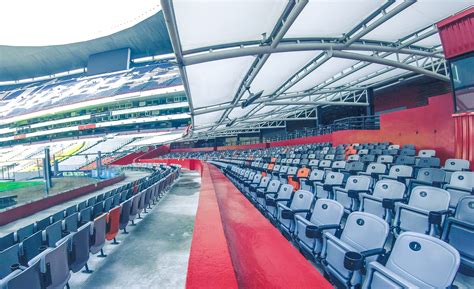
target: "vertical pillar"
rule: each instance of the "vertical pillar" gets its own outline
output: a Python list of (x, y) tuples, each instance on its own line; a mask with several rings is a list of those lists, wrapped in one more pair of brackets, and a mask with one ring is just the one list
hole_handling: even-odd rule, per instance
[(51, 189), (52, 185), (51, 172), (50, 153), (49, 148), (47, 147), (44, 152), (45, 152), (45, 156), (43, 160), (43, 169), (45, 182), (46, 188), (46, 193), (48, 193), (50, 187)]
[(366, 108), (366, 114), (367, 116), (371, 116), (374, 115), (375, 111), (374, 106), (374, 93), (373, 88), (368, 88), (367, 91), (367, 101), (369, 105)]

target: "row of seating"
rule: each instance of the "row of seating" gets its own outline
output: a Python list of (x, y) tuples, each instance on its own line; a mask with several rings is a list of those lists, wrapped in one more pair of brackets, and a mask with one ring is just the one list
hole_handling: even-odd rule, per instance
[(0, 238), (0, 289), (7, 289), (26, 288), (37, 289), (62, 288), (67, 287), (71, 272), (76, 273), (85, 267), (84, 273), (92, 273), (87, 263), (91, 254), (96, 254), (100, 252), (99, 257), (106, 257), (103, 250), (106, 241), (111, 241), (117, 245), (116, 237), (121, 229), (125, 234), (128, 224), (134, 225), (135, 218), (141, 218), (141, 214), (153, 205), (160, 199), (173, 183), (179, 174), (179, 168), (161, 165), (142, 168), (151, 171), (150, 175), (69, 207), (54, 214)]
[[(344, 166), (311, 167), (301, 166), (289, 167), (286, 172), (275, 171), (278, 159), (283, 159), (289, 152), (295, 160), (297, 152), (302, 155), (308, 152), (298, 148), (281, 155), (270, 156), (260, 152), (255, 154), (263, 157), (240, 155), (229, 158), (220, 157), (213, 162), (223, 168), (226, 174), (247, 197), (308, 257), (321, 264), (331, 281), (339, 287), (356, 287), (363, 284), (365, 288), (382, 288), (449, 287), (454, 280), (461, 260), (465, 269), (472, 271), (474, 262), (472, 243), (474, 239), (474, 220), (473, 173), (463, 168), (458, 171), (452, 170), (449, 184), (432, 180), (426, 176), (442, 168), (422, 168), (413, 176), (414, 167), (406, 165), (392, 165), (387, 173), (387, 164), (374, 163), (367, 166), (364, 171), (351, 170)], [(374, 167), (385, 166), (384, 170), (374, 171)], [(451, 195), (457, 200), (450, 206)], [(321, 154), (322, 148), (314, 152)], [(407, 169), (411, 173), (404, 174)]]

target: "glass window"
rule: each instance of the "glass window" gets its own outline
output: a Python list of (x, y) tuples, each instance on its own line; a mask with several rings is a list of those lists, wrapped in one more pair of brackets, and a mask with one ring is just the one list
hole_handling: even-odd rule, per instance
[(474, 53), (457, 59), (451, 60), (451, 71), (453, 87), (455, 99), (455, 108), (456, 112), (461, 112), (474, 111)]

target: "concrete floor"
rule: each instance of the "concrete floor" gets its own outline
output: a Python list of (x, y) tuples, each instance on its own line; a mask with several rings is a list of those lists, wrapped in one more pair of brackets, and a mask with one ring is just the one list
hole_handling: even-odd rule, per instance
[(198, 202), (200, 186), (200, 177), (198, 173), (183, 170), (182, 175), (167, 195), (140, 220), (133, 226), (128, 227), (129, 234), (119, 233), (117, 240), (121, 243), (118, 245), (106, 244), (103, 251), (108, 255), (105, 259), (95, 256), (91, 256), (89, 262), (89, 268), (95, 271), (91, 274), (79, 273), (73, 274), (69, 283), (72, 289), (90, 289), (125, 288), (129, 289), (154, 288), (184, 288), (185, 284), (194, 223)]
[(145, 172), (129, 171), (125, 171), (126, 176), (125, 180), (121, 181), (117, 183), (92, 193), (79, 197), (59, 205), (54, 206), (50, 208), (39, 212), (30, 216), (23, 218), (0, 227), (0, 237), (5, 235), (18, 229), (24, 226), (26, 226), (36, 221), (47, 217), (55, 213), (72, 205), (76, 204), (89, 198), (103, 193), (143, 177), (149, 174)]

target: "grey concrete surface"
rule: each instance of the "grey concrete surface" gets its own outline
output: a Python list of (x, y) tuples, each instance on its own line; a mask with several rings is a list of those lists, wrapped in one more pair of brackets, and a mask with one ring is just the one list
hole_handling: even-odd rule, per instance
[(194, 172), (183, 171), (182, 175), (164, 198), (137, 222), (135, 226), (128, 226), (129, 234), (120, 233), (117, 239), (121, 244), (113, 246), (109, 241), (104, 248), (107, 258), (100, 258), (92, 255), (89, 262), (90, 269), (95, 271), (91, 274), (79, 273), (73, 274), (69, 283), (72, 289), (109, 289), (125, 288), (130, 289), (153, 288), (185, 288), (185, 283), (195, 217), (197, 210), (200, 186), (200, 175)]

